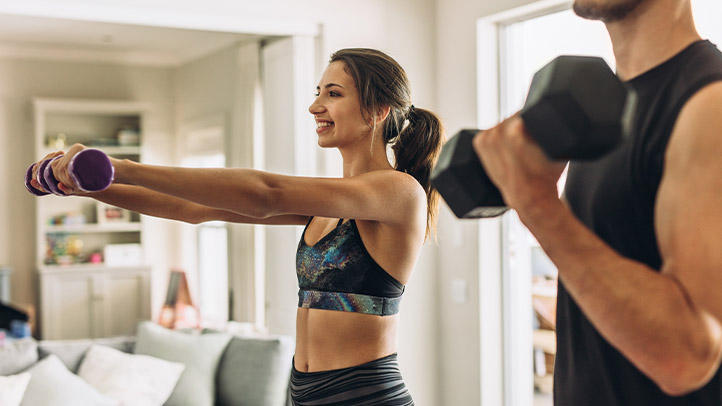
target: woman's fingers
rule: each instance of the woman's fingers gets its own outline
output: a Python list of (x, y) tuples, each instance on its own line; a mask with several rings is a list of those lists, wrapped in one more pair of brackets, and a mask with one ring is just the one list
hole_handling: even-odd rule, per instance
[(45, 157), (34, 164), (32, 170), (32, 177), (30, 181), (31, 186), (42, 192), (49, 193), (43, 186), (39, 180), (39, 176), (44, 175), (39, 173), (40, 169), (44, 161), (50, 160), (56, 157), (61, 156), (65, 153), (62, 151), (57, 151), (47, 154)]
[(70, 164), (71, 161), (76, 154), (88, 148), (80, 144), (75, 144), (68, 149), (68, 150), (62, 158), (54, 160), (50, 164), (54, 175), (58, 183), (58, 188), (64, 193), (68, 195), (75, 194), (80, 191), (78, 185), (76, 185), (74, 180), (69, 172)]

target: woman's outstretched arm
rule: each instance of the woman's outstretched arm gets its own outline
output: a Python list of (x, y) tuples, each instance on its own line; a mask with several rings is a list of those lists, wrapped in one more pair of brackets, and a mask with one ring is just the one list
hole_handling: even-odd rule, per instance
[(224, 221), (237, 223), (270, 224), (305, 225), (309, 217), (293, 215), (271, 217), (263, 219), (240, 215), (226, 210), (218, 209), (202, 205), (135, 185), (112, 184), (108, 189), (100, 192), (90, 193), (80, 195), (90, 197), (102, 202), (140, 213), (145, 215), (197, 224), (209, 221)]
[[(152, 210), (155, 216), (178, 219), (178, 212), (185, 210), (195, 214), (182, 221), (196, 222), (198, 218), (208, 220), (235, 214), (234, 219), (240, 222), (281, 224), (288, 221), (292, 224), (304, 224), (309, 216), (359, 219), (399, 225), (407, 231), (426, 228), (426, 195), (420, 184), (410, 175), (392, 170), (377, 170), (346, 178), (317, 178), (281, 175), (250, 169), (226, 168), (189, 168), (149, 165), (128, 160), (112, 159), (115, 170), (115, 186), (122, 185), (140, 187), (159, 194), (150, 194), (140, 189), (111, 188), (98, 197), (121, 207), (135, 206), (134, 211)], [(81, 145), (73, 145), (64, 157), (52, 163), (53, 171), (60, 182), (59, 188), (67, 194), (79, 193), (67, 171), (72, 156), (85, 148)], [(143, 197), (143, 202), (134, 203), (133, 199)], [(166, 195), (180, 200), (167, 199)]]

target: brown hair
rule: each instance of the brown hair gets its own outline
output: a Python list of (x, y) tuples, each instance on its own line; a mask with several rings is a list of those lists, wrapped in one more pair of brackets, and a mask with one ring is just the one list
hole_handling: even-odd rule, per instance
[[(431, 186), (430, 177), (431, 171), (437, 160), (444, 140), (443, 129), (440, 119), (431, 111), (414, 107), (411, 102), (411, 93), (408, 79), (404, 70), (393, 58), (378, 50), (362, 48), (351, 48), (337, 51), (331, 57), (329, 63), (340, 61), (345, 64), (345, 70), (352, 78), (358, 91), (362, 113), (378, 112), (383, 107), (389, 106), (390, 110), (383, 129), (384, 144), (390, 144), (394, 154), (395, 169), (410, 174), (420, 183), (427, 195), (427, 224), (426, 233), (427, 237), (436, 231), (436, 217), (438, 210), (438, 193)], [(375, 119), (373, 123), (374, 129), (376, 125)]]

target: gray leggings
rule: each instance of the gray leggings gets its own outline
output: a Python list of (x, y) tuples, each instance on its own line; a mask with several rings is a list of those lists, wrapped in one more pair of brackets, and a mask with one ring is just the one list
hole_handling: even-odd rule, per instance
[(323, 405), (346, 406), (378, 405), (401, 406), (414, 406), (413, 400), (402, 379), (398, 365), (396, 353), (365, 364), (346, 368), (327, 371), (304, 373), (293, 368), (290, 383), (290, 394), (294, 406), (319, 406)]

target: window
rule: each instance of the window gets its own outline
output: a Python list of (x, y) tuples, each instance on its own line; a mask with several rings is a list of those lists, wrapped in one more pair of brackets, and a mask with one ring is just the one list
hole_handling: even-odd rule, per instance
[[(229, 302), (228, 291), (229, 287), (228, 234), (226, 222), (214, 221), (195, 225), (182, 225), (183, 243), (183, 263), (186, 269), (194, 302), (199, 307), (201, 323), (208, 327), (222, 327), (229, 319)], [(202, 168), (221, 168), (226, 166), (226, 157), (224, 151), (225, 130), (223, 116), (217, 116), (191, 124), (183, 132), (186, 142), (186, 152), (182, 162), (182, 166)]]

